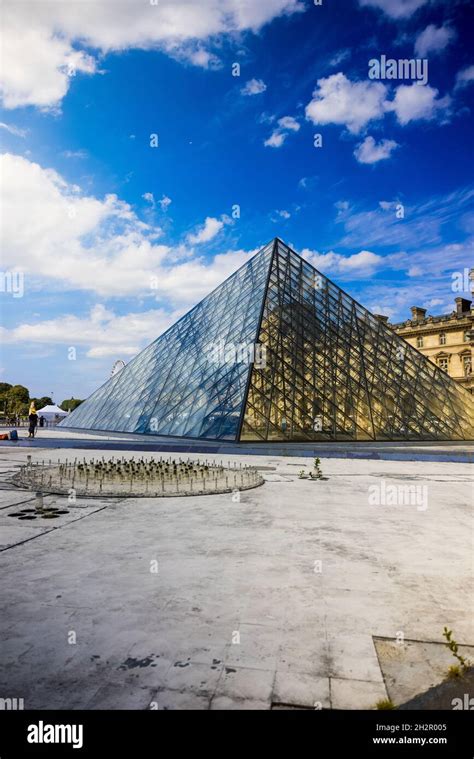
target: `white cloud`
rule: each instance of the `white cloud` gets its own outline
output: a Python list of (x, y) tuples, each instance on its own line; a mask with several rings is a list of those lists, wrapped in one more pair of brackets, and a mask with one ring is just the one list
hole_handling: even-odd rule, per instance
[(204, 224), (196, 233), (189, 234), (187, 238), (188, 242), (192, 245), (200, 244), (211, 241), (220, 231), (224, 225), (224, 221), (213, 217), (206, 217)]
[(290, 116), (284, 116), (278, 120), (278, 124), (281, 129), (293, 131), (297, 131), (300, 129), (300, 125), (294, 117)]
[(272, 114), (266, 113), (268, 112), (263, 112), (258, 118), (258, 123), (261, 123), (270, 124), (274, 122), (276, 118), (276, 116)]
[[(10, 109), (26, 105), (34, 105), (44, 108), (56, 106), (65, 95), (73, 78), (71, 74), (79, 72), (90, 74), (96, 72), (96, 61), (89, 55), (81, 51), (74, 50), (68, 40), (58, 35), (53, 35), (53, 30), (45, 20), (39, 20), (36, 24), (32, 18), (37, 14), (41, 16), (48, 7), (48, 3), (31, 5), (26, 3), (3, 4), (3, 28), (2, 35), (3, 49), (2, 56), (3, 62), (0, 80), (0, 95), (6, 108)], [(53, 9), (49, 6), (49, 11), (54, 18)]]
[(241, 90), (241, 94), (247, 96), (251, 96), (263, 93), (267, 89), (267, 85), (265, 84), (263, 80), (254, 78), (249, 80)]
[(87, 157), (87, 151), (83, 150), (66, 150), (62, 152), (63, 156), (70, 159), (82, 159)]
[(19, 128), (14, 125), (8, 124), (0, 121), (0, 129), (3, 129), (9, 133), (13, 135), (18, 137), (25, 138), (29, 130)]
[(144, 192), (146, 193), (142, 194), (142, 198), (147, 202), (153, 207), (155, 207), (155, 201), (153, 193), (149, 192)]
[(86, 355), (91, 358), (100, 358), (104, 356), (126, 357), (136, 355), (142, 347), (158, 336), (182, 315), (182, 310), (170, 312), (160, 309), (153, 309), (143, 312), (117, 315), (102, 304), (96, 304), (85, 317), (72, 314), (67, 314), (51, 319), (31, 323), (25, 322), (12, 329), (1, 329), (0, 334), (4, 343), (20, 344), (73, 345), (86, 351)]
[(438, 90), (427, 85), (423, 86), (416, 83), (410, 85), (401, 85), (396, 89), (394, 100), (387, 104), (387, 110), (392, 110), (396, 113), (397, 119), (401, 125), (405, 125), (411, 121), (418, 120), (431, 120), (437, 117), (441, 113), (446, 112), (447, 116), (451, 102), (449, 94), (437, 100)]
[(454, 40), (456, 35), (454, 30), (447, 25), (437, 27), (433, 24), (429, 24), (417, 37), (415, 43), (415, 52), (417, 56), (424, 58), (430, 53), (438, 53), (445, 49), (450, 42)]
[(164, 195), (163, 196), (158, 202), (162, 210), (162, 211), (166, 211), (169, 206), (172, 202), (172, 200), (168, 197)]
[[(287, 220), (291, 217), (291, 213), (285, 209), (281, 210), (276, 210), (275, 213), (279, 218)], [(273, 221), (278, 221), (275, 219), (273, 219)]]
[(383, 139), (377, 144), (372, 136), (367, 136), (363, 142), (356, 146), (354, 151), (354, 155), (359, 163), (370, 164), (374, 164), (381, 160), (388, 159), (395, 148), (399, 146), (394, 140)]
[(276, 130), (264, 141), (264, 146), (269, 147), (278, 148), (282, 146), (288, 134), (283, 132)]
[(458, 72), (456, 78), (456, 83), (455, 88), (457, 89), (462, 88), (469, 85), (470, 83), (474, 81), (474, 65), (472, 65)]
[[(393, 255), (385, 257), (384, 270), (391, 267), (396, 274), (389, 281), (384, 277), (364, 281), (363, 289), (358, 298), (373, 312), (382, 313), (392, 316), (397, 316), (398, 320), (410, 318), (410, 308), (414, 303), (429, 308), (436, 305), (436, 311), (446, 313), (453, 310), (455, 293), (451, 292), (452, 274), (457, 271), (462, 271), (468, 262), (474, 259), (474, 240), (469, 240), (462, 244), (453, 244), (428, 247), (420, 250), (420, 236), (417, 230), (412, 237), (412, 250), (404, 258)], [(440, 202), (445, 202), (441, 197), (432, 200), (433, 209), (437, 209)], [(357, 295), (357, 289), (354, 283), (356, 278), (352, 276), (351, 292)], [(454, 208), (459, 195), (455, 194), (450, 200)], [(412, 272), (409, 281), (405, 279), (406, 269)], [(423, 213), (426, 217), (429, 208), (423, 207)], [(366, 220), (363, 227), (367, 231), (368, 224)], [(402, 275), (397, 276), (397, 270), (403, 271)], [(439, 304), (444, 304), (440, 309)]]
[(278, 126), (264, 142), (264, 146), (277, 148), (281, 147), (284, 143), (288, 135), (291, 131), (296, 132), (300, 130), (300, 124), (293, 116), (285, 116), (278, 119)]
[(312, 99), (306, 107), (306, 118), (319, 125), (323, 125), (332, 123), (346, 126), (351, 133), (357, 134), (371, 121), (380, 119), (384, 116), (387, 88), (380, 82), (365, 81), (355, 82), (350, 81), (343, 73), (337, 73), (326, 78), (318, 79), (318, 87), (314, 90)]
[(336, 221), (341, 221), (349, 215), (350, 211), (350, 203), (346, 200), (335, 201), (334, 205), (337, 211)]
[[(436, 196), (418, 205), (410, 205), (402, 199), (397, 199), (391, 202), (381, 200), (376, 208), (369, 210), (359, 210), (352, 205), (344, 212), (339, 211), (336, 220), (344, 226), (345, 234), (337, 242), (337, 246), (352, 250), (362, 247), (376, 249), (380, 246), (392, 246), (401, 251), (418, 251), (425, 247), (440, 246), (443, 240), (443, 229), (455, 218), (462, 218), (463, 214), (471, 207), (474, 199), (474, 188), (467, 187), (442, 196)], [(466, 250), (460, 252), (453, 250), (448, 254), (453, 265), (459, 265), (463, 254), (466, 261), (468, 257)], [(404, 220), (399, 219), (397, 212), (402, 202), (404, 210)], [(421, 262), (414, 260), (411, 254), (407, 267)], [(429, 269), (429, 259), (422, 264)], [(447, 256), (447, 250), (442, 255)]]
[[(166, 300), (172, 303), (191, 305), (203, 297), (249, 258), (250, 253), (240, 250), (221, 254), (208, 261), (192, 257), (193, 252), (182, 245), (177, 247), (156, 243), (162, 230), (141, 221), (130, 206), (115, 195), (107, 195), (103, 200), (83, 195), (78, 187), (69, 184), (54, 170), (46, 169), (18, 155), (4, 154), (1, 158), (2, 183), (0, 203), (3, 209), (2, 264), (6, 270), (22, 270), (25, 275), (25, 289), (37, 286), (92, 291), (106, 297), (140, 295)], [(207, 222), (197, 237), (210, 239), (226, 221), (227, 217)]]
[(439, 298), (435, 297), (435, 298), (428, 299), (430, 300), (424, 302), (423, 306), (429, 309), (443, 304), (445, 301), (441, 298)]
[(349, 256), (345, 256), (333, 251), (322, 253), (308, 249), (304, 249), (301, 253), (302, 257), (309, 261), (314, 267), (324, 274), (331, 272), (332, 274), (360, 276), (367, 275), (372, 273), (381, 266), (386, 264), (387, 259), (371, 251), (366, 250), (362, 250), (358, 253)]
[(160, 49), (174, 57), (205, 68), (215, 68), (219, 63), (217, 56), (203, 44), (216, 41), (218, 35), (235, 34), (248, 30), (256, 32), (273, 19), (281, 15), (305, 11), (302, 0), (260, 0), (254, 3), (243, 3), (239, 0), (202, 0), (198, 3), (178, 3), (174, 0), (161, 0), (155, 5), (134, 0), (104, 0), (65, 2), (42, 1), (31, 3), (19, 3), (15, 0), (5, 0), (3, 4), (3, 61), (0, 91), (7, 108), (31, 105), (47, 108), (57, 107), (67, 92), (76, 72), (92, 74), (98, 71), (97, 57), (112, 51), (119, 52), (129, 49)]
[(329, 63), (333, 67), (338, 65), (350, 57), (351, 52), (350, 49), (342, 49), (335, 54), (332, 58)]
[(391, 18), (395, 19), (408, 18), (417, 10), (425, 4), (429, 0), (359, 0), (359, 4), (362, 6), (367, 6), (379, 9)]
[(160, 200), (156, 201), (156, 200), (152, 192), (145, 192), (141, 197), (154, 209), (158, 203), (162, 211), (166, 212), (168, 207), (172, 202), (170, 198), (164, 195)]
[(298, 182), (298, 187), (302, 189), (310, 189), (314, 187), (318, 180), (318, 176), (317, 175), (313, 175), (311, 176), (306, 176), (301, 178)]
[(358, 253), (342, 259), (340, 262), (340, 267), (342, 271), (361, 271), (359, 270), (369, 271), (374, 269), (383, 264), (383, 257), (370, 251), (363, 250)]
[[(185, 62), (188, 62), (195, 66), (207, 69), (218, 69), (222, 66), (220, 59), (213, 53), (199, 45), (196, 47), (191, 44), (178, 48), (176, 55), (177, 58)], [(172, 49), (170, 48), (170, 53)]]
[[(359, 134), (370, 122), (383, 119), (387, 112), (394, 112), (399, 123), (403, 126), (414, 120), (431, 120), (440, 117), (446, 121), (450, 115), (451, 96), (447, 95), (438, 99), (438, 90), (427, 85), (422, 86), (418, 83), (397, 86), (392, 100), (388, 100), (389, 88), (380, 82), (364, 81), (350, 81), (342, 72), (319, 80), (311, 100), (306, 107), (306, 118), (318, 125), (333, 124), (343, 125), (353, 134)], [(392, 141), (382, 141), (387, 149)]]

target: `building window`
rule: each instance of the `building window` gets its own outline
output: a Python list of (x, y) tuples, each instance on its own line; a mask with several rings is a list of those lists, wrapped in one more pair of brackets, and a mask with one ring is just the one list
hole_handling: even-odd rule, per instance
[(470, 354), (462, 357), (463, 368), (463, 372), (464, 376), (469, 376), (467, 375), (471, 374), (472, 368), (472, 362)]
[(446, 345), (446, 335), (443, 331), (439, 336), (439, 344), (442, 345)]
[(470, 342), (471, 336), (471, 330), (466, 330), (464, 333), (464, 342)]
[(448, 357), (442, 357), (438, 359), (438, 364), (439, 368), (446, 372), (448, 372)]
[(418, 336), (416, 340), (417, 346), (417, 348), (422, 348), (423, 346), (423, 336)]

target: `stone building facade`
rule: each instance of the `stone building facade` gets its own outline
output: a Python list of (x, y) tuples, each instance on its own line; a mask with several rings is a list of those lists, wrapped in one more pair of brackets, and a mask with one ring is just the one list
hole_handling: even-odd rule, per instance
[(460, 297), (455, 297), (455, 309), (450, 313), (437, 316), (427, 315), (426, 309), (415, 306), (411, 308), (412, 318), (403, 322), (392, 324), (386, 324), (437, 365), (453, 379), (474, 394), (474, 376), (473, 372), (474, 358), (474, 305), (470, 300)]

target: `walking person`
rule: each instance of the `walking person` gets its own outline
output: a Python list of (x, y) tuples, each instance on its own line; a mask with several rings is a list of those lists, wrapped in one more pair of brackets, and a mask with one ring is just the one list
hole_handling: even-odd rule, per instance
[(34, 438), (36, 429), (38, 422), (38, 416), (36, 410), (34, 401), (32, 401), (30, 405), (29, 414), (28, 419), (29, 417), (29, 433), (28, 438)]

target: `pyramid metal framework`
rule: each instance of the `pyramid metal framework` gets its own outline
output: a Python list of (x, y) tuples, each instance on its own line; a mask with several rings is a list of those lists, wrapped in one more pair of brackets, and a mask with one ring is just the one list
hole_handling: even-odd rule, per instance
[(277, 237), (109, 380), (60, 424), (64, 427), (213, 440), (254, 441), (317, 441), (474, 440), (474, 398), (451, 378), (287, 246)]

